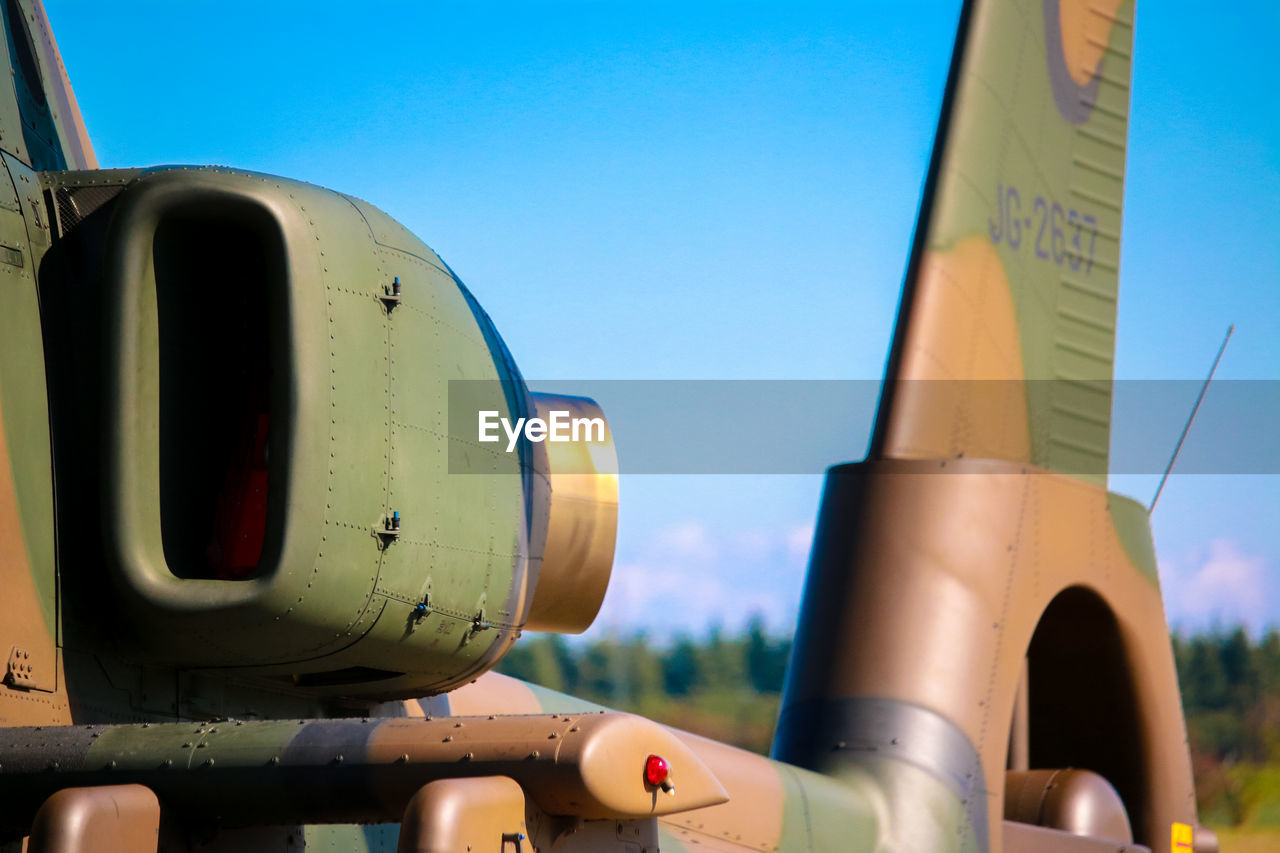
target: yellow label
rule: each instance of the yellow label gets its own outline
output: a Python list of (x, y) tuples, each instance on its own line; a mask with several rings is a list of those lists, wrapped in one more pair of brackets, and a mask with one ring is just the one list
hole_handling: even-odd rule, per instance
[(1193, 849), (1193, 828), (1189, 825), (1176, 822), (1172, 824), (1171, 839), (1171, 853), (1190, 853)]

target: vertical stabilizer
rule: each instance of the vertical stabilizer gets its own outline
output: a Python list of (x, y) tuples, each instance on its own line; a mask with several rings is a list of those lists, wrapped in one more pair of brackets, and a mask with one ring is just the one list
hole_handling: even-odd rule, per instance
[[(1196, 814), (1186, 734), (1145, 507), (1106, 492), (1118, 267), (1133, 20), (1132, 0), (976, 0), (966, 3), (909, 265), (869, 460), (829, 471), (772, 753), (775, 758), (882, 790), (887, 816), (881, 850), (981, 851), (1077, 848), (1079, 835), (1103, 838), (1115, 849), (1165, 849), (1184, 836), (1208, 851), (1211, 835), (1193, 832)], [(1024, 804), (1069, 777), (1079, 782), (1073, 803), (1094, 817), (1088, 827), (1074, 826)]]
[(97, 161), (46, 14), (40, 0), (1, 0), (5, 38), (2, 42), (10, 74), (11, 85), (0, 85), (0, 148), (37, 171), (72, 169), (97, 169)]
[(1112, 368), (1133, 25), (1132, 0), (1009, 0), (973, 3), (965, 12), (912, 250), (873, 443), (873, 456), (885, 458), (978, 457), (1024, 462), (1104, 483), (1107, 466)]

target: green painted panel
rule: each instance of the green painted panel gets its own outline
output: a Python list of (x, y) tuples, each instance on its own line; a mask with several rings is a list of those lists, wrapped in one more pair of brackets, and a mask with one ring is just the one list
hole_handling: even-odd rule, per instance
[[(1064, 50), (1057, 4), (1033, 0), (974, 4), (966, 54), (956, 86), (950, 124), (938, 144), (943, 146), (932, 209), (925, 211), (926, 251), (945, 252), (974, 237), (993, 245), (1015, 309), (1027, 394), (1032, 462), (1043, 467), (1072, 473), (1090, 482), (1105, 484), (1109, 448), (1110, 401), (1132, 34), (1133, 2), (1095, 4), (1086, 11), (1084, 37), (1067, 36), (1070, 47)], [(1071, 63), (1093, 62), (1083, 86), (1073, 81)], [(963, 365), (946, 365), (963, 375)], [(996, 271), (969, 271), (983, 277)]]
[[(6, 208), (0, 210), (0, 245), (10, 250), (8, 256), (0, 259), (0, 341), (5, 342), (0, 358), (0, 410), (9, 459), (9, 473), (13, 481), (31, 576), (52, 647), (56, 633), (56, 584), (53, 523), (54, 519), (48, 404), (39, 300), (33, 276), (37, 259), (32, 257), (22, 214)], [(0, 199), (17, 199), (8, 177), (0, 175)]]
[(689, 853), (690, 848), (683, 843), (675, 833), (677, 830), (676, 826), (670, 827), (662, 821), (658, 821), (659, 835), (659, 840), (660, 850), (664, 853)]
[(1145, 507), (1132, 499), (1113, 493), (1107, 493), (1108, 509), (1117, 535), (1124, 550), (1134, 568), (1155, 585), (1159, 586), (1158, 567), (1150, 525), (1150, 517)]
[(841, 780), (773, 761), (784, 790), (784, 819), (779, 849), (783, 851), (804, 850), (821, 851), (841, 849), (876, 850), (880, 839), (879, 821), (873, 805), (878, 795), (870, 780), (855, 777)]

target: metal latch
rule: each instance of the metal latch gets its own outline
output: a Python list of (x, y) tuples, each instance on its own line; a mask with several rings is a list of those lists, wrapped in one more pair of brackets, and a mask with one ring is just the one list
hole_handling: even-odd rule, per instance
[(380, 523), (374, 526), (372, 533), (380, 540), (380, 547), (384, 549), (400, 537), (400, 526), (401, 518), (398, 510), (393, 510), (390, 515), (385, 515)]
[(390, 285), (384, 285), (384, 293), (378, 297), (383, 302), (386, 307), (388, 314), (401, 302), (402, 295), (400, 279), (397, 275)]

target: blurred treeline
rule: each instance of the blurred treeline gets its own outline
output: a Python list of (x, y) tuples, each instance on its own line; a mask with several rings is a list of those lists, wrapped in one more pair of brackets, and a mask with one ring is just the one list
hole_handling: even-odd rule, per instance
[(1202, 821), (1228, 825), (1280, 826), (1280, 634), (1273, 630), (1255, 643), (1241, 629), (1183, 637), (1175, 634), (1173, 644), (1192, 753)]
[(761, 617), (753, 617), (741, 632), (732, 636), (715, 626), (701, 640), (681, 633), (658, 645), (642, 633), (623, 638), (609, 637), (592, 642), (568, 644), (560, 635), (544, 635), (523, 639), (505, 656), (498, 669), (510, 675), (618, 709), (636, 712), (676, 727), (709, 736), (762, 753), (768, 753), (792, 640), (769, 635)]
[[(641, 634), (570, 644), (557, 635), (530, 637), (517, 644), (498, 668), (505, 673), (611, 707), (637, 712), (665, 723), (764, 753), (768, 753), (791, 644), (790, 638), (769, 634), (762, 619), (754, 616), (738, 634), (713, 627), (703, 639), (681, 634), (658, 643)], [(1273, 631), (1256, 643), (1242, 630), (1172, 637), (1190, 739), (1202, 820), (1221, 825), (1280, 825), (1280, 635)]]

